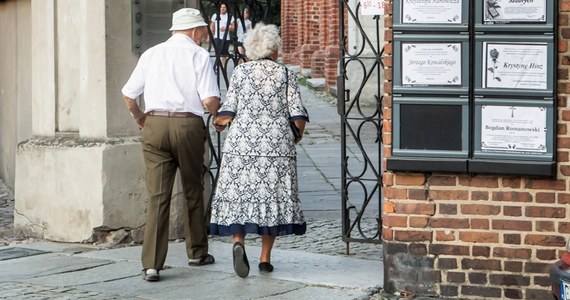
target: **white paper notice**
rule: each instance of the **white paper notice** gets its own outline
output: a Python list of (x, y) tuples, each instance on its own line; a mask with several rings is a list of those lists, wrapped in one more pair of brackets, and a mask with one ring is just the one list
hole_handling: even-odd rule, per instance
[(462, 0), (402, 0), (402, 23), (438, 24), (462, 24)]
[(361, 14), (364, 15), (384, 15), (384, 0), (360, 0), (361, 10)]
[(546, 0), (480, 0), (484, 2), (484, 22), (523, 22), (542, 23), (546, 22)]
[(484, 50), (483, 77), (483, 88), (516, 88), (542, 90), (547, 88), (548, 69), (547, 60), (548, 48), (546, 44), (517, 44), (495, 43), (483, 43)]
[(462, 72), (462, 65), (461, 60), (462, 58), (461, 43), (402, 43), (402, 85), (441, 85), (456, 86), (462, 84), (461, 74)]
[(544, 153), (547, 151), (546, 144), (546, 123), (547, 109), (543, 107), (500, 106), (496, 106), (486, 105), (481, 107), (481, 150), (488, 152)]

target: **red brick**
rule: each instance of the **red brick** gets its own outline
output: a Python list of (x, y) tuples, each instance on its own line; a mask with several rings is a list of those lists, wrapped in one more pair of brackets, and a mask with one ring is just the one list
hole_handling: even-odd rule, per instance
[(570, 233), (570, 222), (560, 222), (558, 226), (558, 229), (559, 233)]
[(457, 229), (461, 228), (466, 229), (464, 228), (469, 228), (469, 220), (465, 218), (457, 219), (459, 218), (432, 218), (431, 220), (430, 218), (429, 226), (433, 228), (450, 228)]
[(428, 178), (428, 182), (429, 186), (456, 186), (457, 182), (457, 180), (455, 176), (443, 176), (433, 175)]
[(424, 189), (409, 189), (408, 192), (408, 199), (413, 200), (427, 200), (427, 191)]
[(540, 192), (536, 194), (536, 202), (539, 203), (555, 203), (556, 199), (556, 194), (554, 193), (548, 193)]
[(434, 215), (435, 211), (435, 204), (421, 203), (395, 203), (395, 212), (399, 214), (408, 214), (429, 215)]
[(498, 177), (477, 176), (467, 179), (463, 179), (459, 180), (459, 184), (463, 186), (477, 187), (492, 188), (496, 188), (499, 186), (498, 181)]
[(463, 258), (461, 262), (462, 266), (463, 269), (467, 269), (496, 271), (500, 271), (501, 269), (501, 262), (500, 260), (490, 259), (477, 259)]
[(516, 189), (521, 188), (522, 182), (523, 181), (519, 178), (508, 177), (504, 177), (501, 181), (502, 181), (502, 186), (504, 187)]
[(473, 191), (471, 194), (471, 200), (477, 201), (478, 200), (489, 200), (489, 192), (483, 191)]
[(531, 202), (533, 201), (532, 196), (530, 193), (526, 192), (493, 192), (492, 195), (492, 200), (495, 201), (516, 202)]
[(394, 234), (394, 241), (409, 242), (431, 242), (432, 240), (432, 232), (430, 231), (395, 231)]
[(384, 215), (382, 219), (382, 224), (386, 226), (395, 227), (407, 227), (407, 216), (396, 215), (390, 214), (392, 215)]
[(481, 257), (490, 257), (490, 247), (486, 246), (478, 246), (474, 245), (472, 248), (472, 256)]
[(425, 174), (415, 174), (400, 173), (396, 174), (395, 179), (396, 185), (414, 186), (423, 185), (426, 183), (426, 178)]
[(561, 204), (570, 204), (570, 194), (565, 193), (561, 193), (557, 195), (558, 197), (558, 203)]
[(532, 231), (532, 222), (530, 221), (512, 220), (493, 220), (492, 223), (492, 228), (496, 230), (521, 231)]
[(547, 249), (549, 250), (542, 249), (538, 249), (536, 252), (536, 254), (537, 258), (541, 260), (545, 260), (549, 261), (554, 260), (558, 258), (557, 253), (555, 250)]
[(388, 229), (384, 228), (382, 231), (382, 239), (385, 241), (393, 241), (394, 239), (394, 231), (392, 229)]
[(520, 234), (504, 234), (503, 239), (503, 240), (505, 244), (520, 245), (522, 240)]
[(519, 206), (504, 206), (503, 209), (503, 214), (506, 216), (522, 216), (522, 208)]
[(459, 235), (460, 240), (464, 242), (473, 243), (481, 243), (485, 244), (494, 243), (498, 243), (499, 239), (499, 237), (498, 233), (492, 232), (460, 232)]
[(524, 238), (524, 243), (528, 245), (535, 245), (543, 247), (564, 247), (566, 244), (565, 238), (561, 236), (557, 235), (545, 235), (533, 234), (529, 234)]
[(458, 207), (457, 204), (450, 204), (442, 203), (438, 205), (439, 210), (438, 211), (439, 214), (444, 215), (457, 215), (458, 210), (457, 207)]
[(428, 198), (430, 199), (437, 200), (468, 200), (469, 194), (469, 192), (464, 190), (435, 190), (431, 189), (430, 191), (429, 189), (429, 194)]
[(542, 263), (526, 262), (524, 266), (524, 271), (530, 273), (546, 274), (548, 273), (551, 266), (551, 264), (549, 263)]
[(498, 215), (501, 211), (501, 207), (499, 206), (488, 205), (478, 204), (461, 204), (461, 212), (462, 214), (471, 215)]
[(429, 246), (429, 253), (435, 255), (442, 255), (463, 256), (467, 256), (470, 254), (469, 251), (469, 247), (467, 246), (456, 245), (440, 244), (432, 244), (430, 245)]
[(471, 219), (470, 221), (470, 225), (471, 229), (480, 229), (478, 230), (484, 229), (488, 230), (490, 227), (490, 221), (487, 219)]
[(441, 231), (437, 230), (439, 231), (435, 231), (436, 237), (436, 241), (453, 241), (456, 239), (455, 236), (455, 231), (449, 230)]
[(387, 199), (406, 199), (407, 197), (407, 191), (404, 189), (402, 189), (394, 187), (387, 187), (383, 189), (384, 195), (384, 197)]
[(427, 217), (423, 217), (411, 216), (409, 219), (409, 223), (410, 227), (415, 228), (423, 228), (427, 227), (429, 220), (429, 218)]
[(516, 273), (520, 273), (521, 272), (523, 267), (523, 263), (518, 261), (505, 261), (505, 265), (504, 267), (505, 271), (510, 272)]
[(539, 232), (554, 232), (555, 230), (555, 226), (554, 222), (550, 221), (536, 221), (536, 231)]
[(527, 179), (525, 183), (526, 188), (529, 189), (541, 189), (552, 190), (565, 191), (567, 188), (566, 181), (564, 180), (557, 180), (535, 179)]
[(541, 207), (536, 206), (532, 207), (526, 207), (525, 212), (525, 216), (535, 218), (565, 218), (566, 216), (566, 208), (556, 207)]
[(532, 254), (532, 250), (530, 249), (511, 248), (501, 247), (496, 247), (493, 251), (493, 256), (496, 257), (504, 258), (525, 259), (530, 259)]

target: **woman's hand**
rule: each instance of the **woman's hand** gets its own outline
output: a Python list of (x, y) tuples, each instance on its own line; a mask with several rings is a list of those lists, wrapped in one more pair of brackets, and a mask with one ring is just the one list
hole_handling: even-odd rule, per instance
[(226, 127), (226, 125), (220, 125), (215, 123), (213, 124), (217, 132), (219, 132), (223, 131)]

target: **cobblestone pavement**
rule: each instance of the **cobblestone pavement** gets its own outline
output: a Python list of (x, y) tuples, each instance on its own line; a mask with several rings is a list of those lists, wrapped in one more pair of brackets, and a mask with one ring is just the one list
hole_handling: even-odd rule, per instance
[(0, 179), (0, 246), (8, 245), (14, 239), (13, 229), (14, 199), (13, 194)]

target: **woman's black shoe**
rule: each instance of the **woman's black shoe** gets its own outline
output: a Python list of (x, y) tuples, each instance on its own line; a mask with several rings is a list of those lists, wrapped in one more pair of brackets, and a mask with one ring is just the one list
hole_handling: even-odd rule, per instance
[(244, 278), (248, 276), (250, 268), (244, 247), (240, 242), (236, 242), (233, 246), (233, 261), (234, 269), (238, 276), (242, 278)]
[(259, 263), (259, 270), (262, 272), (272, 272), (274, 269), (273, 265), (271, 263), (267, 262), (261, 262), (263, 263)]

